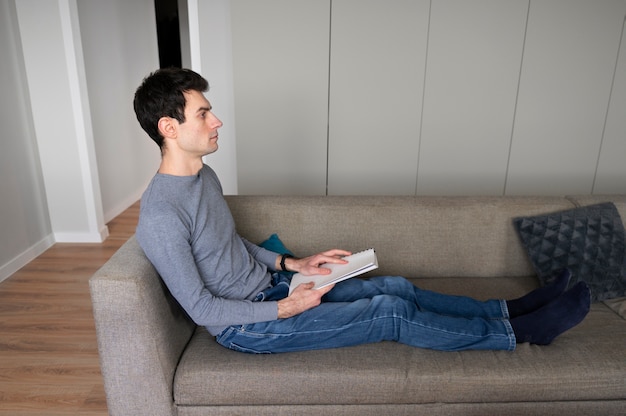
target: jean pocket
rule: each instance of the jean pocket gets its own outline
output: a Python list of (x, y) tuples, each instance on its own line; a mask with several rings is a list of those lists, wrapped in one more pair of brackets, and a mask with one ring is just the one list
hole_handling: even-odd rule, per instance
[(243, 327), (243, 325), (234, 325), (226, 328), (219, 334), (215, 336), (215, 340), (221, 345), (228, 348), (228, 340), (233, 336), (235, 332), (239, 332)]
[(270, 354), (271, 351), (255, 349), (249, 347), (243, 346), (235, 342), (237, 338), (243, 339), (240, 336), (245, 332), (244, 325), (237, 325), (235, 326), (231, 326), (227, 328), (220, 334), (216, 336), (216, 340), (221, 346), (225, 347), (234, 351), (252, 354)]
[(246, 353), (251, 354), (271, 354), (271, 351), (261, 351), (250, 348), (244, 347), (232, 342), (226, 347), (234, 351)]

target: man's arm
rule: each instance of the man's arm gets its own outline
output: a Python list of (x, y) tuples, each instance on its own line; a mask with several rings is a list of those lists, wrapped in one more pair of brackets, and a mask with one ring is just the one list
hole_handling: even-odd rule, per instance
[[(291, 317), (317, 306), (321, 303), (321, 298), (332, 289), (335, 285), (330, 285), (320, 289), (313, 289), (315, 283), (311, 283), (301, 284), (293, 291), (291, 295), (277, 302), (278, 308), (278, 318), (282, 319)], [(286, 258), (284, 263), (287, 270), (301, 273), (308, 276), (309, 275), (330, 274), (330, 269), (323, 267), (323, 264), (331, 263), (338, 264), (345, 264), (346, 262), (343, 257), (351, 254), (350, 252), (338, 249), (335, 249), (304, 258)], [(281, 270), (280, 262), (283, 256), (279, 255), (276, 259), (275, 270)]]
[[(175, 213), (167, 211), (167, 207), (161, 207), (156, 213), (148, 212), (141, 217), (137, 232), (137, 238), (146, 255), (159, 273), (171, 293), (187, 313), (199, 326), (216, 327), (265, 321), (277, 319), (277, 305), (272, 302), (254, 302), (244, 299), (244, 294), (240, 297), (222, 297), (217, 289), (222, 281), (221, 276), (212, 265), (220, 260), (208, 255), (204, 261), (214, 260), (209, 268), (217, 274), (208, 278), (213, 279), (205, 282), (201, 275), (189, 241), (191, 237), (184, 221)], [(269, 256), (273, 262), (274, 255)], [(221, 241), (219, 247), (224, 247)], [(144, 206), (144, 210), (150, 209)]]

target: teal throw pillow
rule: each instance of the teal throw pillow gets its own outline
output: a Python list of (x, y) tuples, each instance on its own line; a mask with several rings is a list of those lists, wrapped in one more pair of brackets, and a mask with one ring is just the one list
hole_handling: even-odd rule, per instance
[(279, 237), (275, 232), (266, 240), (259, 244), (259, 246), (271, 251), (275, 252), (279, 254), (287, 254), (294, 255), (289, 249), (287, 249)]

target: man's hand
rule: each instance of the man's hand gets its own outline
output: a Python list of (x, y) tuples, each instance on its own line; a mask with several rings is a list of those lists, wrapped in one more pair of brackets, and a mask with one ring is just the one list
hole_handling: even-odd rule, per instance
[[(331, 273), (329, 268), (320, 267), (327, 263), (344, 264), (347, 262), (342, 258), (351, 254), (349, 251), (337, 249), (333, 249), (304, 258), (287, 258), (285, 262), (286, 270), (297, 272), (307, 276), (314, 275), (323, 275)], [(280, 256), (277, 257), (276, 264), (276, 270), (280, 270)]]
[(321, 302), (321, 298), (335, 286), (333, 284), (320, 289), (313, 289), (314, 283), (312, 282), (300, 284), (288, 297), (277, 302), (278, 308), (278, 318), (281, 319), (288, 318), (299, 314), (320, 304)]
[[(314, 282), (300, 284), (288, 297), (277, 302), (278, 306), (278, 318), (281, 319), (292, 317), (314, 307), (320, 305), (322, 297), (332, 289), (335, 285), (330, 285), (320, 289), (313, 289)], [(321, 266), (328, 263), (343, 264), (348, 262), (342, 258), (351, 254), (348, 250), (333, 249), (304, 258), (286, 258), (285, 265), (287, 270), (298, 272), (304, 275), (323, 275), (331, 273), (330, 269)], [(279, 269), (281, 255), (276, 259), (277, 269)]]

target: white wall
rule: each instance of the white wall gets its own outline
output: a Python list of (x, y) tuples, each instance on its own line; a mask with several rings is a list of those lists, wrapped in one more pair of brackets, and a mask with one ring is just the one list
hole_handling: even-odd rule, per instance
[(0, 184), (0, 282), (56, 242), (100, 242), (108, 235), (107, 222), (137, 200), (157, 168), (160, 158), (158, 148), (139, 127), (132, 108), (133, 93), (143, 77), (159, 66), (153, 0), (115, 0), (104, 2), (93, 0), (10, 0), (0, 2), (0, 52), (2, 56), (0, 86), (3, 92), (0, 96), (3, 150), (0, 154), (1, 172), (5, 178)]
[(237, 164), (235, 132), (235, 115), (233, 91), (233, 75), (231, 30), (230, 5), (230, 0), (189, 0), (190, 10), (189, 17), (194, 23), (189, 25), (190, 35), (194, 37), (192, 44), (191, 63), (191, 68), (203, 75), (209, 81), (210, 89), (207, 96), (213, 107), (215, 114), (224, 123), (219, 132), (219, 151), (205, 157), (205, 163), (209, 164), (216, 172), (220, 180), (225, 194), (229, 195), (238, 194), (237, 177)]
[(48, 210), (55, 241), (100, 242), (109, 234), (102, 216), (102, 207), (87, 93), (75, 0), (60, 0), (56, 2), (41, 0), (16, 1), (17, 19), (19, 25), (29, 96), (46, 192)]
[(39, 158), (33, 121), (31, 115), (23, 60), (15, 7), (12, 1), (0, 1), (0, 75), (0, 123), (2, 127), (0, 135), (1, 150), (0, 155), (0, 199), (0, 281), (13, 273), (53, 244), (53, 239)]
[(149, 181), (158, 168), (160, 157), (159, 148), (140, 127), (135, 117), (132, 105), (135, 90), (146, 75), (158, 68), (159, 64), (154, 6), (153, 0), (109, 0), (105, 1), (78, 1), (78, 9), (86, 75), (102, 199), (102, 207), (106, 223), (139, 199)]

